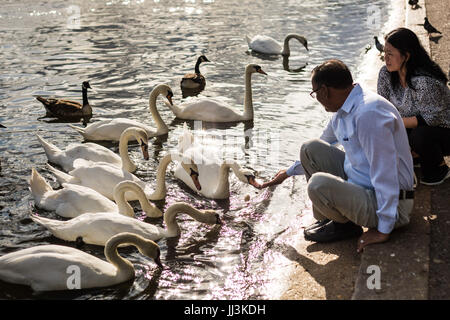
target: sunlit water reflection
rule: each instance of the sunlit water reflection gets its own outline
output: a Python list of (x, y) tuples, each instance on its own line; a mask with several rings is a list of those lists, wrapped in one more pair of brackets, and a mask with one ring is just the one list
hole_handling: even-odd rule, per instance
[[(255, 171), (259, 178), (266, 180), (298, 158), (298, 150), (303, 141), (318, 136), (328, 117), (321, 106), (309, 97), (310, 85), (309, 80), (311, 68), (329, 58), (340, 58), (355, 71), (373, 35), (381, 26), (370, 30), (366, 24), (369, 14), (367, 1), (199, 1), (164, 0), (156, 1), (58, 1), (41, 4), (26, 0), (2, 4), (0, 11), (1, 40), (0, 122), (8, 128), (0, 128), (0, 157), (2, 168), (0, 176), (0, 255), (32, 246), (48, 243), (75, 246), (59, 240), (27, 217), (32, 210), (44, 216), (59, 219), (55, 213), (34, 209), (27, 182), (33, 166), (56, 188), (57, 184), (45, 167), (46, 157), (33, 132), (62, 148), (73, 142), (81, 142), (82, 138), (65, 124), (38, 118), (44, 115), (44, 108), (34, 97), (38, 95), (63, 97), (81, 101), (80, 83), (87, 79), (96, 91), (88, 95), (94, 108), (92, 122), (105, 118), (125, 117), (151, 124), (152, 120), (148, 110), (148, 96), (154, 85), (168, 83), (175, 93), (174, 103), (182, 102), (179, 82), (185, 73), (192, 72), (198, 55), (205, 54), (211, 62), (200, 65), (207, 82), (201, 96), (222, 100), (242, 111), (244, 92), (244, 67), (250, 63), (258, 63), (269, 76), (253, 75), (252, 83), (255, 118), (253, 122), (228, 125), (205, 125), (208, 135), (215, 135), (217, 143), (242, 165)], [(231, 174), (231, 196), (229, 200), (214, 201), (197, 196), (168, 172), (167, 177), (168, 197), (155, 203), (162, 209), (177, 201), (185, 201), (199, 208), (217, 209), (223, 224), (214, 226), (203, 225), (186, 216), (179, 217), (182, 233), (178, 238), (159, 241), (164, 267), (162, 271), (132, 248), (119, 250), (136, 266), (136, 279), (111, 288), (59, 293), (35, 294), (28, 288), (0, 282), (0, 298), (157, 299), (255, 299), (278, 298), (286, 288), (285, 278), (292, 265), (279, 248), (279, 244), (296, 242), (307, 219), (310, 206), (307, 200), (304, 176), (291, 179), (275, 189), (258, 191), (240, 182)], [(164, 104), (158, 99), (159, 111), (170, 129), (168, 135), (151, 140), (149, 161), (144, 161), (136, 146), (131, 148), (131, 156), (139, 166), (136, 175), (151, 184), (155, 184), (155, 168), (166, 151), (175, 149), (184, 122), (177, 120)], [(267, 34), (281, 41), (285, 35), (294, 31), (308, 38), (309, 53), (297, 42), (291, 40), (291, 58), (284, 62), (281, 56), (268, 57), (248, 52), (244, 35)], [(83, 250), (104, 260), (103, 248), (87, 245)], [(369, 3), (381, 9), (382, 19), (386, 16), (388, 0), (376, 0)], [(144, 219), (149, 222), (163, 226), (161, 219)], [(107, 143), (114, 151), (118, 145)], [(139, 218), (144, 218), (137, 205)], [(187, 123), (194, 130), (194, 122)], [(243, 200), (249, 194), (250, 201)]]

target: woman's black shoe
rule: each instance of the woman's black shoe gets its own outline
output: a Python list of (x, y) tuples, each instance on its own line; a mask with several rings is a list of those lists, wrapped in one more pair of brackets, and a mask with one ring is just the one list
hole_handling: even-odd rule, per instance
[(423, 184), (428, 185), (438, 185), (442, 183), (448, 178), (450, 178), (450, 168), (446, 165), (439, 167), (440, 171), (436, 176), (432, 177), (424, 177), (419, 181)]

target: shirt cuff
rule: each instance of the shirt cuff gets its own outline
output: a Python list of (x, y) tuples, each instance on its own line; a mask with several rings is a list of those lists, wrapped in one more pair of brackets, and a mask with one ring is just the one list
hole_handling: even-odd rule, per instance
[(396, 220), (395, 218), (391, 218), (383, 217), (378, 216), (378, 231), (385, 234), (390, 234), (394, 228)]
[(289, 176), (298, 175), (304, 174), (304, 171), (300, 161), (296, 161), (291, 167), (286, 170), (286, 174)]

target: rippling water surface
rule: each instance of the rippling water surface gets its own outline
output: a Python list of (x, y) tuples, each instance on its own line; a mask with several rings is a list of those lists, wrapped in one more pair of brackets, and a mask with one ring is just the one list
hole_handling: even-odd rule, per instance
[[(82, 142), (82, 138), (64, 123), (39, 118), (45, 114), (43, 106), (35, 99), (36, 95), (63, 97), (81, 101), (80, 83), (87, 79), (96, 91), (88, 94), (94, 113), (91, 123), (103, 118), (125, 117), (153, 124), (148, 108), (148, 96), (153, 87), (161, 83), (168, 83), (173, 89), (175, 104), (183, 101), (179, 85), (182, 75), (193, 70), (197, 57), (204, 53), (211, 62), (200, 65), (208, 83), (199, 97), (211, 97), (225, 101), (242, 111), (244, 92), (243, 70), (248, 63), (258, 63), (268, 75), (253, 74), (252, 83), (255, 118), (253, 122), (216, 126), (204, 123), (202, 130), (187, 122), (196, 135), (211, 137), (242, 165), (253, 170), (260, 179), (266, 180), (298, 158), (298, 150), (303, 141), (318, 136), (327, 119), (327, 114), (319, 104), (310, 98), (310, 72), (314, 66), (330, 58), (342, 58), (355, 73), (367, 46), (379, 30), (369, 30), (366, 24), (369, 13), (367, 1), (284, 1), (182, 0), (128, 1), (55, 1), (42, 3), (26, 1), (3, 2), (0, 11), (0, 122), (8, 128), (0, 128), (0, 255), (41, 244), (75, 245), (57, 239), (42, 227), (29, 220), (28, 214), (33, 211), (50, 218), (61, 219), (54, 213), (35, 209), (27, 182), (33, 166), (57, 189), (59, 185), (45, 167), (47, 159), (33, 132), (62, 148), (73, 142)], [(164, 269), (159, 271), (155, 264), (131, 248), (119, 251), (136, 266), (136, 279), (114, 287), (74, 292), (35, 294), (29, 288), (0, 282), (0, 298), (159, 299), (277, 299), (286, 288), (285, 278), (291, 265), (280, 247), (297, 240), (309, 208), (303, 176), (288, 180), (280, 187), (259, 191), (241, 183), (231, 174), (231, 196), (229, 200), (215, 201), (202, 198), (173, 177), (173, 165), (167, 176), (168, 197), (156, 203), (162, 210), (177, 201), (185, 201), (199, 208), (218, 210), (223, 224), (213, 226), (203, 225), (188, 217), (180, 215), (181, 237), (159, 241)], [(139, 168), (136, 175), (151, 184), (155, 184), (155, 168), (166, 151), (175, 149), (184, 124), (158, 98), (159, 111), (170, 130), (168, 135), (150, 140), (150, 161), (144, 161), (136, 145), (130, 148), (131, 155)], [(282, 41), (285, 35), (293, 32), (303, 35), (308, 39), (309, 53), (293, 39), (289, 62), (280, 57), (266, 57), (249, 53), (244, 35), (266, 34)], [(385, 19), (389, 0), (376, 0), (369, 3), (382, 9), (381, 19)], [(103, 248), (87, 245), (82, 250), (104, 259)], [(147, 222), (163, 226), (162, 220), (145, 218)], [(145, 219), (136, 203), (138, 217)], [(117, 145), (105, 144), (116, 151)], [(243, 200), (248, 194), (251, 201)]]

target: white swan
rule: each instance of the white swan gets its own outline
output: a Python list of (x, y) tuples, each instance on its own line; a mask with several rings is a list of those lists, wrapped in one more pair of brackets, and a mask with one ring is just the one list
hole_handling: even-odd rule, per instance
[(294, 38), (304, 45), (305, 48), (309, 51), (306, 38), (297, 34), (288, 34), (285, 38), (283, 45), (274, 39), (268, 36), (262, 35), (257, 35), (250, 39), (247, 35), (246, 38), (249, 48), (253, 51), (265, 54), (281, 55), (288, 56), (290, 55), (289, 39)]
[(118, 155), (109, 149), (96, 143), (71, 144), (63, 151), (45, 140), (37, 134), (36, 135), (46, 154), (49, 161), (59, 165), (66, 171), (70, 171), (74, 169), (73, 164), (74, 161), (79, 158), (95, 162), (106, 162), (130, 172), (135, 172), (137, 167), (130, 158), (128, 152), (128, 143), (132, 137), (140, 144), (145, 160), (149, 160), (148, 149), (148, 137), (146, 131), (138, 127), (129, 127), (121, 133), (119, 143), (119, 155)]
[(138, 235), (129, 233), (121, 233), (113, 236), (107, 241), (104, 251), (107, 262), (77, 249), (59, 245), (41, 245), (6, 254), (0, 258), (0, 281), (30, 286), (35, 291), (52, 291), (74, 289), (73, 284), (69, 278), (74, 272), (74, 266), (78, 267), (80, 278), (79, 289), (106, 287), (124, 282), (135, 277), (135, 271), (131, 262), (118, 254), (117, 247), (123, 243), (131, 244), (137, 247), (141, 254), (153, 259), (158, 266), (162, 268), (160, 260), (160, 248), (154, 241), (146, 239)]
[(229, 173), (231, 169), (240, 181), (246, 183), (253, 183), (255, 178), (252, 172), (247, 169), (243, 169), (235, 160), (227, 160), (221, 159), (218, 155), (222, 154), (223, 150), (210, 146), (201, 145), (195, 142), (192, 134), (185, 124), (183, 135), (179, 138), (178, 145), (178, 151), (183, 154), (186, 158), (193, 159), (197, 165), (199, 176), (199, 181), (201, 189), (196, 188), (192, 181), (181, 166), (177, 166), (174, 175), (181, 180), (194, 191), (207, 198), (214, 199), (224, 199), (229, 198), (230, 194), (229, 187)]
[[(74, 162), (75, 169), (71, 171), (67, 174), (54, 168), (47, 163), (48, 169), (55, 175), (59, 183), (70, 183), (85, 186), (93, 189), (111, 200), (114, 198), (114, 188), (119, 182), (126, 181), (134, 181), (143, 189), (146, 197), (151, 200), (160, 200), (164, 198), (166, 194), (165, 175), (168, 164), (173, 160), (181, 160), (182, 166), (200, 189), (198, 182), (198, 171), (197, 166), (193, 163), (191, 159), (184, 159), (177, 153), (169, 153), (162, 158), (158, 166), (157, 170), (156, 189), (153, 191), (147, 183), (141, 180), (133, 174), (104, 162), (90, 162), (83, 159), (76, 159)], [(129, 201), (138, 200), (136, 194), (126, 191), (125, 198)]]
[(85, 128), (78, 127), (73, 125), (68, 125), (81, 134), (86, 140), (101, 141), (107, 140), (110, 141), (119, 141), (121, 133), (128, 127), (139, 127), (146, 130), (148, 137), (152, 137), (167, 134), (169, 129), (162, 119), (156, 107), (156, 102), (158, 95), (163, 94), (168, 100), (170, 105), (172, 102), (173, 91), (166, 85), (162, 84), (155, 87), (150, 94), (149, 101), (150, 111), (157, 127), (156, 131), (151, 127), (137, 121), (124, 118), (118, 118), (110, 120), (102, 120), (89, 125)]
[(179, 202), (171, 205), (164, 214), (164, 219), (167, 229), (166, 229), (126, 216), (108, 213), (86, 213), (70, 220), (64, 221), (49, 219), (41, 217), (31, 214), (31, 219), (47, 228), (55, 237), (68, 241), (75, 241), (79, 242), (81, 240), (85, 243), (97, 245), (105, 245), (106, 241), (112, 236), (118, 233), (127, 232), (133, 233), (154, 241), (167, 237), (174, 237), (180, 235), (180, 229), (175, 217), (180, 213), (186, 213), (196, 220), (203, 223), (210, 224), (216, 224), (220, 222), (218, 214), (212, 210), (205, 210), (201, 211), (194, 208), (188, 204)]
[(132, 217), (134, 216), (134, 210), (125, 200), (125, 191), (135, 192), (143, 210), (149, 217), (162, 217), (162, 213), (157, 207), (150, 205), (142, 189), (139, 185), (131, 181), (124, 181), (116, 185), (114, 189), (114, 197), (115, 203), (93, 189), (84, 186), (66, 183), (62, 184), (63, 188), (55, 191), (36, 170), (32, 167), (32, 174), (29, 182), (31, 191), (37, 207), (50, 211), (54, 211), (59, 215), (66, 218), (73, 218), (85, 213), (107, 212), (118, 213)]
[(251, 80), (251, 73), (259, 73), (267, 75), (261, 68), (261, 67), (255, 64), (250, 64), (246, 66), (245, 73), (245, 88), (244, 109), (244, 113), (240, 114), (228, 106), (210, 99), (203, 99), (185, 103), (179, 106), (174, 106), (176, 105), (166, 103), (175, 115), (177, 118), (187, 120), (198, 120), (210, 122), (232, 122), (253, 120), (254, 114), (252, 99)]

